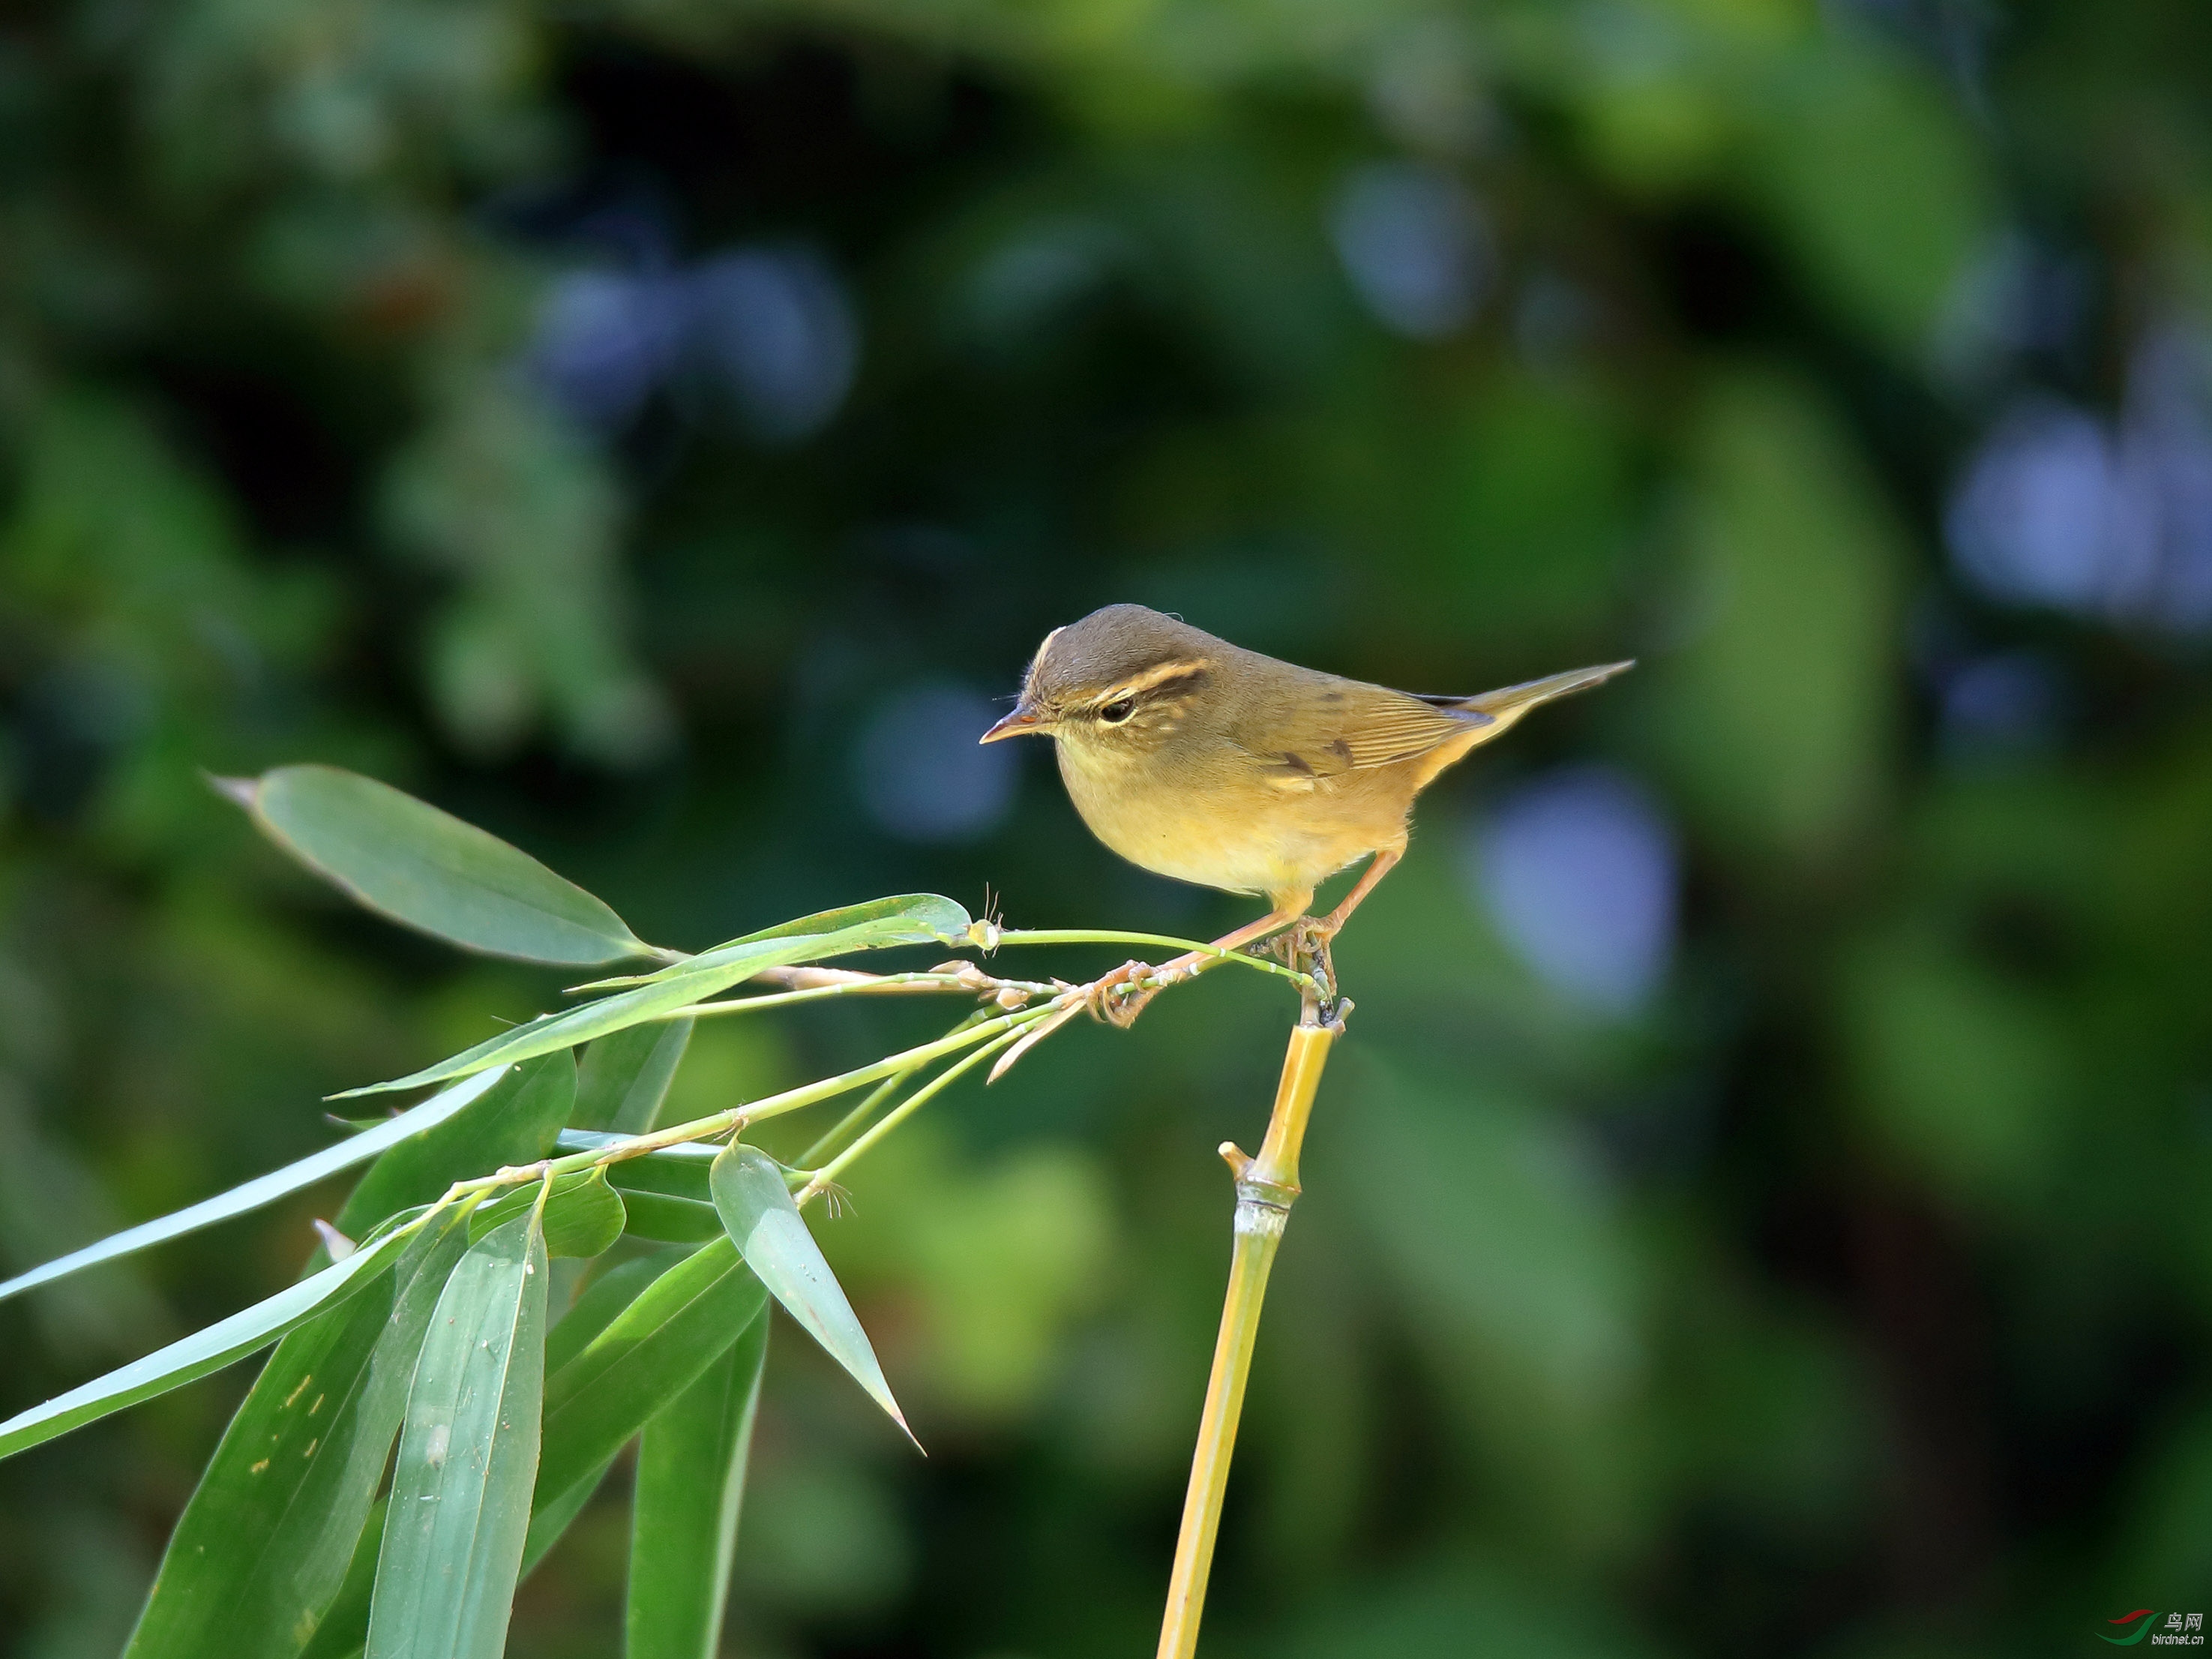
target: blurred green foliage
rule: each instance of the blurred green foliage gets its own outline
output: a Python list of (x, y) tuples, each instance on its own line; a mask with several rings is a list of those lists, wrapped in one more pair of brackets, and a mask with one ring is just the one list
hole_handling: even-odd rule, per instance
[[(1358, 1015), (1328, 1082), (1262, 1346), (1209, 1623), (1220, 1653), (1907, 1656), (2087, 1650), (2102, 1620), (2212, 1594), (2212, 691), (2211, 12), (2186, 0), (1668, 0), (1286, 6), (453, 0), (28, 0), (0, 21), (0, 1246), (15, 1269), (325, 1144), (320, 1095), (416, 1066), (553, 1001), (553, 977), (450, 958), (314, 890), (200, 782), (313, 758), (377, 774), (518, 842), (679, 946), (882, 892), (934, 888), (1026, 924), (1225, 928), (1249, 907), (1143, 877), (1091, 842), (1037, 756), (969, 746), (1045, 629), (1112, 599), (1151, 602), (1254, 647), (1416, 689), (1460, 691), (1633, 652), (1638, 675), (1518, 732), (1424, 802), (1418, 839), (1340, 949)], [(924, 1466), (805, 1343), (775, 1352), (740, 1550), (733, 1651), (977, 1658), (1140, 1651), (1154, 1625), (1227, 1249), (1218, 1139), (1257, 1133), (1287, 1008), (1223, 975), (1121, 1032), (1074, 1032), (990, 1091), (963, 1087), (867, 1165), (825, 1241), (933, 1456)], [(244, 1378), (226, 1376), (0, 1468), (0, 1651), (49, 1659), (113, 1652)], [(0, 1310), (9, 1410), (286, 1283), (336, 1193)], [(914, 1010), (840, 1007), (776, 1028), (701, 1029), (673, 1109), (702, 1112), (920, 1036)], [(626, 1527), (618, 1480), (524, 1589), (516, 1653), (615, 1651)]]

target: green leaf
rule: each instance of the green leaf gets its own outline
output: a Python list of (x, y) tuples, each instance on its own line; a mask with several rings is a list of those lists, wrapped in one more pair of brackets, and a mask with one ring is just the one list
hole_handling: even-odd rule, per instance
[(555, 1375), (593, 1340), (649, 1284), (690, 1254), (682, 1250), (665, 1249), (617, 1264), (601, 1273), (586, 1285), (568, 1312), (556, 1322), (546, 1341), (545, 1366), (548, 1376)]
[(441, 1294), (410, 1388), (373, 1600), (367, 1651), (374, 1659), (501, 1659), (538, 1463), (548, 1263), (536, 1218), (526, 1213), (471, 1246)]
[[(686, 1258), (688, 1251), (664, 1250), (617, 1265), (591, 1283), (547, 1339), (546, 1374), (553, 1376), (587, 1347), (657, 1278)], [(611, 1454), (599, 1467), (533, 1510), (524, 1552), (522, 1571), (526, 1577), (562, 1536), (604, 1480), (614, 1460)]]
[[(724, 1230), (710, 1200), (708, 1175), (718, 1148), (684, 1143), (603, 1166), (610, 1182), (624, 1202), (627, 1212), (626, 1231), (634, 1237), (653, 1242), (697, 1244), (720, 1236)], [(556, 1151), (562, 1155), (598, 1150), (623, 1138), (599, 1132), (568, 1130), (560, 1134)]]
[(625, 1659), (713, 1659), (720, 1650), (720, 1636), (769, 1328), (764, 1316), (646, 1426), (637, 1464), (626, 1619)]
[(967, 914), (949, 900), (925, 894), (823, 913), (737, 941), (634, 983), (635, 988), (577, 1008), (543, 1016), (409, 1076), (342, 1092), (338, 1098), (420, 1086), (586, 1042), (695, 1004), (775, 966), (796, 964), (872, 948), (929, 942), (963, 943)]
[(648, 1242), (677, 1244), (698, 1244), (722, 1236), (724, 1230), (718, 1213), (711, 1204), (649, 1192), (634, 1192), (624, 1194), (627, 1233), (632, 1237)]
[(379, 1498), (372, 1506), (340, 1586), (316, 1631), (297, 1659), (356, 1659), (364, 1649), (378, 1559), (388, 1510), (388, 1498)]
[(567, 965), (595, 964), (662, 953), (638, 939), (609, 906), (500, 839), (383, 783), (323, 764), (278, 768), (257, 780), (219, 780), (219, 787), (250, 811), (259, 828), (278, 846), (373, 911), (467, 949), (528, 961)]
[(576, 1104), (568, 1121), (580, 1129), (615, 1131), (626, 1134), (644, 1133), (655, 1127), (666, 1094), (688, 1046), (695, 1021), (677, 1019), (629, 1027), (592, 1042), (585, 1053), (580, 1071)]
[(661, 1408), (684, 1389), (762, 1314), (767, 1297), (726, 1237), (708, 1244), (663, 1273), (618, 1313), (602, 1332), (549, 1379), (545, 1390), (544, 1448), (534, 1508), (550, 1514), (580, 1481), (594, 1484), (608, 1462)]
[(393, 1273), (297, 1328), (283, 1339), (234, 1419), (173, 1533), (125, 1659), (185, 1658), (217, 1650), (240, 1659), (295, 1655), (316, 1632), (344, 1581), (398, 1431), (409, 1382), (434, 1307), (468, 1239), (457, 1212), (429, 1224), (408, 1245)]
[(501, 1081), (503, 1071), (477, 1074), (399, 1115), (373, 1125), (345, 1141), (173, 1214), (131, 1228), (0, 1284), (0, 1300), (83, 1269), (190, 1233), (263, 1206), (368, 1160), (451, 1119)]
[(395, 1231), (365, 1244), (345, 1259), (254, 1305), (0, 1424), (0, 1459), (14, 1455), (103, 1416), (193, 1381), (267, 1346), (323, 1309), (357, 1291), (393, 1265), (409, 1239)]
[(790, 1194), (780, 1167), (755, 1147), (733, 1143), (714, 1159), (711, 1178), (714, 1201), (728, 1235), (758, 1279), (913, 1440), (914, 1436), (890, 1390), (870, 1342)]
[(526, 1578), (533, 1572), (598, 1491), (611, 1468), (615, 1458), (611, 1456), (582, 1479), (571, 1482), (568, 1489), (542, 1508), (532, 1509), (523, 1554), (521, 1573)]
[(436, 1201), (455, 1181), (491, 1174), (502, 1166), (530, 1164), (549, 1154), (573, 1105), (576, 1078), (573, 1061), (565, 1053), (555, 1053), (516, 1067), (468, 1108), (392, 1146), (363, 1177), (338, 1214), (338, 1230), (356, 1238), (404, 1206)]
[(972, 920), (963, 906), (939, 895), (908, 894), (886, 897), (811, 915), (739, 938), (647, 974), (613, 977), (575, 988), (586, 990), (640, 985), (665, 981), (688, 972), (716, 968), (740, 960), (762, 944), (832, 933), (853, 935), (859, 942), (842, 947), (849, 950), (935, 942), (949, 945), (967, 943)]
[[(680, 1143), (633, 1158), (620, 1159), (605, 1165), (611, 1182), (627, 1194), (638, 1192), (659, 1193), (710, 1204), (709, 1171), (720, 1148), (698, 1143)], [(556, 1152), (563, 1157), (580, 1152), (597, 1152), (626, 1137), (572, 1128), (562, 1132), (556, 1142)]]
[[(603, 1170), (592, 1170), (556, 1176), (543, 1216), (545, 1245), (550, 1256), (594, 1257), (605, 1252), (622, 1236), (627, 1217), (623, 1199), (609, 1187)], [(471, 1238), (479, 1238), (506, 1222), (527, 1212), (537, 1204), (541, 1183), (530, 1182), (481, 1207), (470, 1220)]]

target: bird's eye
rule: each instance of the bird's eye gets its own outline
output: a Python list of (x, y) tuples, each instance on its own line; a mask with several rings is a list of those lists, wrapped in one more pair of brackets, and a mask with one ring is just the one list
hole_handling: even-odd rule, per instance
[(1098, 717), (1104, 724), (1118, 725), (1127, 720), (1133, 714), (1135, 704), (1133, 697), (1124, 696), (1107, 704), (1099, 709)]

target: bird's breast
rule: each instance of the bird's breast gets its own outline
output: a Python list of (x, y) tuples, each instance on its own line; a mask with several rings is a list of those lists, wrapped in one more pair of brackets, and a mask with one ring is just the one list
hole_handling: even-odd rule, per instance
[(1323, 781), (1319, 788), (1288, 789), (1247, 769), (1164, 764), (1159, 754), (1126, 751), (1063, 741), (1057, 743), (1060, 771), (1073, 802), (1091, 831), (1114, 852), (1146, 869), (1176, 878), (1237, 892), (1277, 894), (1306, 890), (1391, 838), (1402, 822), (1402, 811), (1383, 808), (1382, 823), (1365, 822), (1377, 815)]

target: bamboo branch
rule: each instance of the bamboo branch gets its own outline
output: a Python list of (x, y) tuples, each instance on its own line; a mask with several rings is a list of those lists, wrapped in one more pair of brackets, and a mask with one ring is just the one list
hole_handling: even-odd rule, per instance
[(1232, 1455), (1269, 1274), (1293, 1203), (1299, 1194), (1298, 1162), (1303, 1139), (1328, 1056), (1349, 1003), (1326, 1017), (1316, 1000), (1308, 998), (1300, 1022), (1291, 1034), (1276, 1101), (1259, 1157), (1250, 1158), (1231, 1142), (1219, 1148), (1236, 1179), (1234, 1243), (1227, 1291), (1181, 1522), (1157, 1659), (1189, 1659), (1194, 1654)]

